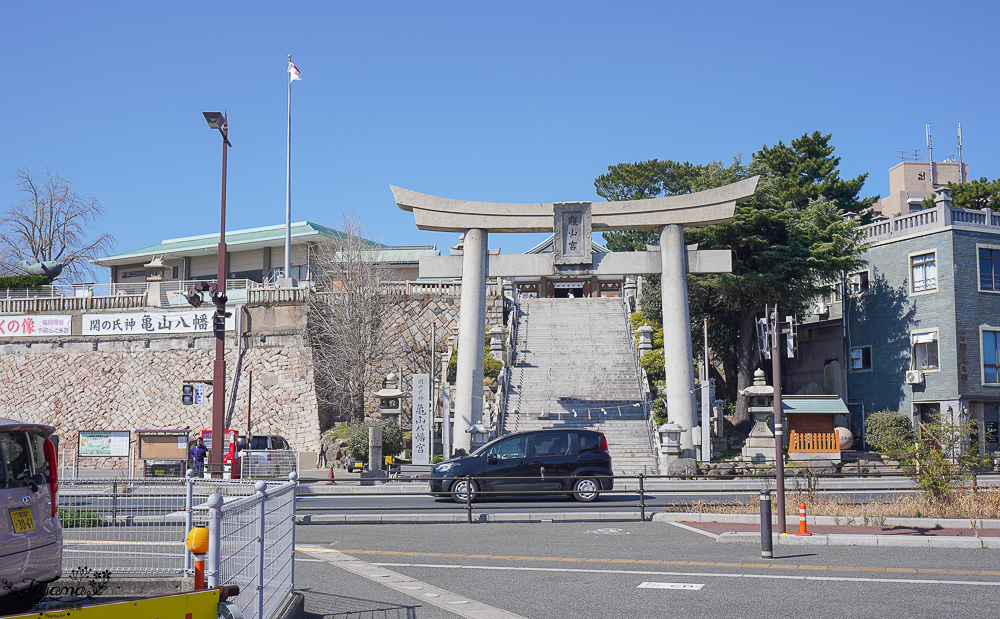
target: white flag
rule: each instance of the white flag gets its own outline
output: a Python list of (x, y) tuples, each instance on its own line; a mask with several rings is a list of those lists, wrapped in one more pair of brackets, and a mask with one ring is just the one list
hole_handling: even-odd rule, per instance
[(301, 80), (300, 72), (295, 65), (291, 62), (288, 63), (289, 82), (297, 80)]

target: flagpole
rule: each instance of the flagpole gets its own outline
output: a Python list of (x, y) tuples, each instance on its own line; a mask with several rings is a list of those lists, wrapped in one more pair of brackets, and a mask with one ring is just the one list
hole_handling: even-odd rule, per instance
[[(291, 115), (291, 88), (292, 76), (289, 70), (287, 73), (288, 99), (287, 149), (286, 150), (286, 216), (285, 235), (284, 258), (284, 267), (283, 276), (291, 279), (291, 200), (290, 196), (291, 192), (290, 177)], [(288, 58), (289, 65), (291, 65), (291, 56), (289, 53)]]

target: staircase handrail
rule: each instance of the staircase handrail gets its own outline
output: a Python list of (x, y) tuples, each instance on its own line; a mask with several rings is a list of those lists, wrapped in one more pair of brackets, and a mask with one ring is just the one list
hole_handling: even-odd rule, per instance
[(505, 433), (506, 427), (509, 387), (512, 376), (512, 368), (515, 356), (517, 323), (519, 314), (518, 291), (513, 279), (504, 279), (502, 283), (502, 290), (501, 294), (505, 305), (510, 304), (510, 310), (508, 314), (508, 328), (506, 333), (504, 350), (502, 354), (502, 365), (498, 389), (500, 402), (495, 431), (497, 438)]
[(620, 293), (621, 305), (631, 353), (641, 397), (641, 405), (645, 416), (648, 442), (650, 451), (655, 456), (654, 434), (652, 425), (651, 404), (651, 397), (644, 371), (640, 364), (639, 352), (633, 337), (630, 318), (631, 311), (627, 297)]

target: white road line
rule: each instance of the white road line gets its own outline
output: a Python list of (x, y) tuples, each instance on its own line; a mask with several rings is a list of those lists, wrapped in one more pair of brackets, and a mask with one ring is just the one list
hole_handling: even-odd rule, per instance
[(670, 524), (683, 529), (697, 533), (709, 537), (713, 539), (718, 539), (719, 535), (708, 532), (682, 523), (676, 522), (671, 521)]
[(526, 619), (519, 615), (476, 601), (404, 575), (386, 569), (382, 566), (361, 561), (356, 557), (322, 547), (313, 548), (297, 547), (298, 551), (392, 589), (400, 593), (438, 607), (456, 615), (470, 619)]
[(648, 576), (668, 576), (777, 579), (815, 581), (896, 583), (913, 584), (929, 584), (983, 586), (1000, 586), (1000, 581), (976, 581), (917, 579), (805, 576), (766, 574), (691, 572), (601, 569), (501, 566), (401, 563), (373, 563), (372, 566), (426, 568), (496, 570), (531, 572), (558, 572), (627, 575)]

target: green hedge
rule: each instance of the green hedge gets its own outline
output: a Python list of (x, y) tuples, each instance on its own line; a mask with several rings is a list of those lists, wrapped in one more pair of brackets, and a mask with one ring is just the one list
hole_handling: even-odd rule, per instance
[(368, 455), (369, 427), (382, 426), (382, 440), (383, 456), (396, 456), (402, 452), (404, 443), (402, 430), (398, 424), (390, 421), (383, 424), (378, 424), (369, 420), (366, 423), (353, 428), (346, 447), (349, 454), (354, 458), (367, 463)]
[(869, 447), (881, 453), (886, 453), (898, 457), (912, 450), (915, 439), (914, 429), (911, 419), (906, 415), (892, 410), (881, 410), (868, 415), (865, 421), (865, 437)]
[(6, 276), (0, 277), (0, 288), (29, 288), (47, 285), (51, 284), (51, 279), (46, 276), (26, 275)]

